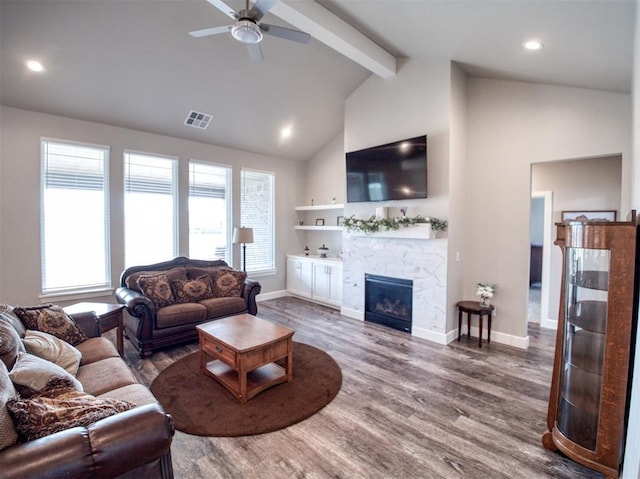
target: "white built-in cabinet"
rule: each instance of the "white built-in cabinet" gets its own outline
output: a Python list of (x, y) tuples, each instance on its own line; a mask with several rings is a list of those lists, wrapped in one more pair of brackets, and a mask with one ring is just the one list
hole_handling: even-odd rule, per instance
[(301, 257), (289, 255), (287, 258), (287, 291), (297, 296), (310, 299), (312, 295), (313, 267), (312, 262), (305, 258), (301, 259)]
[(287, 255), (287, 291), (291, 294), (331, 306), (340, 307), (342, 300), (342, 261), (338, 258), (320, 258), (319, 256)]

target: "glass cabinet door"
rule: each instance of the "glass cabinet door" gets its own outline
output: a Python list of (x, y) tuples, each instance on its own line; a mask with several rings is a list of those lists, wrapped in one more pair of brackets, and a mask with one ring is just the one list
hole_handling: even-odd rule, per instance
[(596, 450), (602, 383), (602, 378), (607, 316), (610, 257), (610, 249), (567, 248), (565, 262), (566, 267), (565, 316), (564, 326), (563, 363), (559, 386), (558, 411), (556, 421), (557, 428), (566, 437), (575, 443), (589, 450)]

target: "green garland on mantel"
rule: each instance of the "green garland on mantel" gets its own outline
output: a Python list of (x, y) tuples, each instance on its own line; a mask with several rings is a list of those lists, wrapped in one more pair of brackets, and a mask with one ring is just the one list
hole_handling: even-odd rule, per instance
[(419, 215), (415, 217), (405, 217), (383, 218), (379, 219), (373, 216), (367, 219), (358, 219), (354, 216), (345, 218), (343, 224), (348, 231), (354, 230), (363, 232), (367, 234), (388, 230), (397, 230), (401, 227), (407, 227), (419, 224), (431, 224), (432, 230), (437, 232), (446, 231), (448, 225), (447, 221), (432, 217), (426, 218)]

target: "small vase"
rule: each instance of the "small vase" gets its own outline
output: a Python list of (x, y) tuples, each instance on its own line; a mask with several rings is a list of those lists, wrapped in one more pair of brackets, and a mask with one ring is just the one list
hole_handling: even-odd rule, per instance
[(487, 297), (481, 297), (480, 304), (481, 307), (489, 307), (490, 305), (489, 298)]

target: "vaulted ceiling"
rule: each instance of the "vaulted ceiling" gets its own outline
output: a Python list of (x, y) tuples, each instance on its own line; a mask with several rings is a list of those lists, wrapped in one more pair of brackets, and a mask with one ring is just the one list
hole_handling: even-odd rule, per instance
[[(0, 104), (97, 122), (297, 160), (307, 160), (343, 129), (343, 102), (369, 75), (381, 73), (367, 61), (370, 52), (401, 58), (438, 58), (456, 61), (472, 76), (513, 79), (629, 93), (631, 85), (635, 4), (634, 0), (317, 0), (280, 0), (264, 18), (265, 22), (290, 28), (308, 29), (314, 38), (304, 45), (267, 35), (261, 43), (264, 61), (252, 61), (245, 47), (227, 34), (195, 39), (187, 33), (193, 30), (231, 24), (233, 20), (204, 0), (0, 0)], [(206, 131), (184, 126), (184, 120), (191, 109), (214, 116)], [(26, 69), (23, 63), (32, 57), (44, 63), (45, 71), (39, 75)], [(524, 51), (522, 42), (532, 37), (542, 41), (545, 48), (536, 52)], [(245, 7), (245, 1), (227, 0), (226, 4), (237, 11)], [(281, 139), (279, 131), (286, 126), (293, 128), (290, 139)]]

